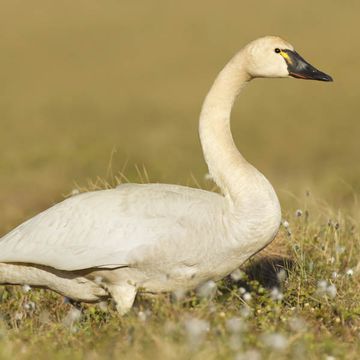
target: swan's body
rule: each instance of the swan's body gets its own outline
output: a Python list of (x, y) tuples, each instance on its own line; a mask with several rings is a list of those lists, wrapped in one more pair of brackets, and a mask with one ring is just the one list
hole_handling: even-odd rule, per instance
[[(27, 284), (47, 287), (78, 300), (95, 301), (110, 295), (114, 298), (121, 313), (126, 312), (131, 306), (139, 288), (149, 292), (173, 291), (179, 289), (191, 289), (210, 279), (218, 280), (233, 271), (251, 256), (267, 245), (276, 235), (280, 222), (281, 214), (278, 200), (272, 187), (265, 177), (244, 159), (235, 147), (230, 130), (230, 111), (242, 86), (254, 77), (288, 77), (290, 72), (286, 52), (292, 52), (292, 46), (277, 37), (266, 37), (249, 44), (234, 57), (218, 76), (204, 103), (200, 119), (200, 136), (206, 161), (211, 175), (222, 191), (223, 195), (182, 186), (155, 184), (126, 184), (114, 189), (86, 193), (74, 196), (48, 209), (22, 224), (0, 239), (0, 283)], [(273, 57), (273, 48), (285, 49), (281, 58)]]

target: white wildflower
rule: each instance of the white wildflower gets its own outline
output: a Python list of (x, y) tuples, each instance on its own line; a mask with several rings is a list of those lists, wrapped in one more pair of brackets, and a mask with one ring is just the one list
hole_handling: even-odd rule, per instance
[(241, 280), (244, 276), (245, 275), (244, 272), (239, 269), (236, 269), (236, 270), (232, 272), (230, 276), (233, 281), (237, 281)]
[(238, 290), (241, 295), (245, 294), (247, 292), (245, 288), (244, 287), (240, 287)]
[(304, 212), (300, 209), (297, 209), (295, 213), (296, 218), (297, 217), (301, 217), (303, 213)]
[(285, 350), (288, 345), (288, 339), (283, 335), (279, 333), (272, 333), (270, 334), (266, 334), (262, 336), (263, 341), (265, 345), (275, 350), (282, 351), (280, 350)]
[(330, 276), (334, 279), (336, 279), (338, 277), (338, 273), (335, 271), (331, 273), (333, 274)]
[(27, 284), (24, 284), (22, 287), (22, 291), (25, 293), (29, 293), (27, 292), (31, 291), (31, 287)]
[(271, 290), (270, 295), (271, 299), (276, 301), (280, 301), (283, 300), (283, 296), (284, 297), (281, 291), (276, 287), (275, 287)]
[(243, 320), (242, 318), (236, 317), (232, 317), (226, 321), (226, 327), (229, 332), (234, 333), (238, 333), (243, 331), (246, 330), (246, 325)]
[(325, 293), (327, 288), (328, 284), (326, 280), (321, 280), (319, 281), (318, 282), (317, 287), (317, 291), (320, 292)]
[(63, 325), (69, 328), (72, 328), (74, 324), (80, 320), (81, 316), (81, 310), (78, 309), (74, 307), (72, 307), (62, 321)]
[(36, 305), (35, 304), (34, 302), (30, 301), (26, 302), (23, 305), (24, 309), (28, 311), (32, 311), (35, 310)]
[(291, 330), (295, 332), (303, 332), (307, 330), (306, 322), (301, 318), (297, 317), (293, 317), (289, 319), (289, 325)]
[(284, 227), (284, 228), (288, 229), (290, 225), (288, 221), (284, 220), (283, 220), (282, 224)]
[(336, 297), (337, 291), (336, 287), (334, 284), (330, 284), (330, 286), (326, 280), (320, 280), (317, 285), (317, 287), (316, 294), (319, 296), (327, 296), (332, 299)]
[(210, 328), (209, 322), (200, 319), (194, 318), (188, 318), (184, 323), (185, 330), (187, 335), (188, 341), (192, 346), (197, 346), (201, 344), (204, 340), (207, 333), (209, 332)]
[(349, 269), (346, 271), (346, 275), (350, 276), (349, 277), (353, 276), (354, 272), (353, 269)]
[(246, 292), (243, 296), (243, 298), (246, 302), (250, 302), (252, 299), (252, 295), (250, 293)]
[(138, 314), (138, 319), (142, 322), (146, 322), (147, 318), (146, 313), (142, 311), (139, 311)]
[(332, 284), (328, 286), (326, 290), (326, 294), (331, 298), (334, 299), (336, 297), (337, 291), (336, 286), (333, 284)]
[(15, 320), (17, 321), (21, 321), (23, 318), (24, 314), (21, 312), (16, 312), (14, 315)]
[(247, 305), (243, 305), (245, 306), (242, 306), (240, 310), (240, 314), (243, 318), (247, 318), (251, 316), (252, 314), (252, 309)]
[(198, 287), (196, 291), (198, 296), (202, 298), (211, 298), (216, 294), (217, 286), (215, 282), (211, 280), (206, 282), (199, 287)]

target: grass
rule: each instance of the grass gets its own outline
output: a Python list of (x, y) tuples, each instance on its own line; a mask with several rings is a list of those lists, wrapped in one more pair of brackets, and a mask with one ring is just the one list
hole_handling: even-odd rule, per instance
[[(313, 4), (297, 3), (295, 8), (284, 0), (259, 3), (230, 0), (225, 4), (209, 0), (170, 2), (163, 0), (148, 2), (110, 1), (102, 3), (94, 0), (50, 2), (43, 0), (29, 2), (3, 0), (1, 6), (0, 35), (0, 233), (4, 234), (19, 223), (60, 200), (74, 189), (103, 188), (128, 179), (121, 177), (108, 184), (100, 179), (115, 179), (108, 167), (110, 158), (114, 174), (124, 172), (131, 181), (176, 183), (211, 188), (203, 176), (207, 171), (200, 149), (197, 133), (197, 120), (202, 100), (217, 72), (243, 43), (265, 34), (278, 34), (289, 40), (303, 57), (335, 78), (333, 85), (291, 80), (257, 80), (244, 91), (233, 112), (232, 128), (235, 140), (245, 157), (267, 176), (278, 193), (288, 227), (282, 226), (274, 243), (245, 265), (246, 275), (240, 283), (230, 279), (218, 284), (214, 298), (202, 299), (194, 292), (177, 301), (170, 294), (151, 299), (139, 297), (132, 312), (124, 318), (118, 317), (111, 304), (97, 306), (81, 305), (81, 314), (57, 295), (45, 290), (24, 291), (21, 287), (0, 287), (0, 358), (79, 358), (170, 359), (174, 358), (215, 359), (282, 359), (357, 359), (359, 352), (359, 233), (360, 205), (357, 199), (360, 187), (360, 169), (358, 165), (358, 88), (359, 48), (348, 44), (358, 44), (358, 18), (360, 2), (352, 0), (342, 3), (320, 0)], [(279, 282), (276, 273), (285, 267), (287, 277)], [(294, 214), (300, 207), (301, 217)]]
[(360, 329), (360, 303), (359, 260), (360, 251), (358, 225), (349, 214), (332, 213), (328, 207), (321, 204), (307, 194), (301, 202), (304, 206), (300, 209), (293, 208), (286, 216), (277, 238), (270, 247), (248, 262), (241, 272), (236, 272), (218, 284), (214, 293), (211, 284), (189, 294), (166, 294), (151, 298), (139, 296), (132, 311), (124, 317), (119, 317), (111, 302), (94, 305), (82, 304), (72, 305), (56, 294), (42, 289), (30, 289), (10, 286), (0, 287), (0, 356), (3, 360), (15, 357), (20, 359), (52, 357), (62, 359), (68, 357), (98, 359), (108, 358), (143, 359), (154, 357), (161, 359), (319, 359), (357, 359), (360, 349), (358, 340)]

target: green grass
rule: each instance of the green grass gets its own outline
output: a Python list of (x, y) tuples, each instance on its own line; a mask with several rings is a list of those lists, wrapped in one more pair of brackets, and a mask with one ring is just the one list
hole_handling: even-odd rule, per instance
[[(278, 34), (290, 41), (302, 56), (336, 80), (331, 84), (291, 80), (256, 80), (244, 91), (233, 112), (232, 128), (235, 140), (245, 157), (266, 175), (278, 193), (290, 230), (282, 227), (273, 245), (246, 265), (252, 301), (246, 306), (238, 291), (239, 285), (227, 281), (218, 285), (217, 295), (212, 300), (200, 299), (193, 293), (176, 303), (168, 294), (155, 299), (138, 298), (133, 312), (123, 318), (118, 317), (109, 303), (108, 308), (83, 305), (81, 318), (70, 327), (68, 313), (73, 307), (51, 292), (34, 289), (26, 294), (18, 287), (0, 287), (0, 358), (49, 358), (49, 352), (60, 358), (186, 358), (233, 359), (253, 349), (266, 358), (331, 359), (359, 359), (359, 231), (360, 207), (357, 197), (360, 190), (358, 96), (358, 74), (360, 54), (358, 44), (358, 18), (360, 2), (352, 0), (343, 3), (320, 0), (313, 4), (276, 0), (269, 2), (247, 2), (232, 0), (225, 3), (208, 0), (173, 2), (163, 0), (147, 1), (71, 1), (51, 2), (43, 0), (25, 1), (4, 1), (0, 5), (0, 233), (4, 234), (19, 223), (60, 200), (75, 188), (104, 188), (103, 178), (112, 179), (113, 175), (121, 171), (132, 181), (177, 183), (210, 188), (204, 177), (207, 172), (197, 135), (197, 121), (202, 101), (216, 74), (237, 49), (249, 41), (265, 34)], [(266, 263), (287, 258), (288, 278), (281, 285), (283, 301), (274, 301), (265, 287), (274, 281), (273, 272)], [(209, 324), (209, 331), (195, 344), (189, 340), (189, 319), (201, 319), (198, 329)], [(241, 317), (242, 331), (232, 335), (226, 324), (228, 319)], [(265, 345), (266, 341), (277, 342), (282, 349), (277, 350)], [(256, 359), (256, 353), (246, 353), (244, 359)], [(250, 315), (244, 319), (244, 307), (249, 305)], [(294, 216), (297, 208), (302, 208), (302, 217)], [(268, 333), (284, 335), (274, 340)], [(354, 276), (345, 275), (350, 268)], [(333, 279), (334, 270), (340, 275)]]
[(0, 335), (0, 357), (5, 359), (16, 358), (44, 358), (52, 357), (62, 359), (66, 357), (100, 359), (107, 358), (146, 359), (154, 357), (161, 359), (243, 359), (256, 359), (260, 358), (267, 359), (328, 359), (357, 359), (360, 349), (358, 340), (360, 328), (359, 235), (356, 221), (351, 216), (334, 213), (313, 199), (311, 195), (302, 200), (302, 209), (293, 209), (285, 217), (288, 224), (282, 227), (272, 246), (246, 264), (240, 280), (234, 276), (219, 283), (215, 294), (205, 298), (194, 292), (179, 298), (174, 294), (165, 294), (154, 298), (138, 297), (134, 307), (128, 315), (121, 317), (116, 313), (111, 302), (99, 305), (80, 305), (77, 313), (73, 305), (65, 303), (63, 298), (46, 290), (33, 289), (27, 292), (21, 287), (0, 287), (1, 330)]

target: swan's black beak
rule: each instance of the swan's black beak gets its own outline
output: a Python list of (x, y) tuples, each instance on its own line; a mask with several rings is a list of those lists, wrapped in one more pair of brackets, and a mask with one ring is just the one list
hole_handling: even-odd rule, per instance
[(286, 49), (280, 51), (280, 55), (282, 55), (286, 62), (288, 67), (289, 75), (296, 78), (316, 80), (323, 81), (333, 81), (332, 77), (323, 72), (320, 71), (314, 67), (302, 58), (297, 52)]

